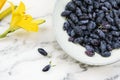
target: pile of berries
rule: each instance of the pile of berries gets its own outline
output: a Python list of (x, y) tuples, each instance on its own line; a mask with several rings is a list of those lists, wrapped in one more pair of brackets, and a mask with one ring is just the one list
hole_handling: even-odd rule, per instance
[(74, 43), (79, 44), (84, 47), (86, 48), (86, 49), (85, 53), (89, 56), (91, 57), (96, 54), (95, 53), (95, 52), (99, 54), (104, 57), (108, 57), (111, 56), (111, 52), (113, 49), (117, 49), (120, 48), (120, 0), (73, 0), (68, 3), (67, 4), (65, 8), (65, 12), (64, 10), (61, 15), (64, 17), (65, 17), (66, 21), (64, 24), (63, 28), (67, 33), (69, 36), (69, 41), (73, 42)]

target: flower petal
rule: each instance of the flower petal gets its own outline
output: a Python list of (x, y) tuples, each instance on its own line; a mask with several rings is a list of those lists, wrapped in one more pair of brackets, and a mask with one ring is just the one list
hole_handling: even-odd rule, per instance
[(45, 20), (41, 19), (37, 19), (39, 20), (33, 20), (32, 22), (37, 24), (41, 24), (45, 22)]
[(17, 25), (24, 29), (28, 31), (30, 31), (37, 32), (38, 30), (38, 25), (37, 24), (28, 22), (23, 21)]
[(36, 23), (30, 22), (32, 21), (32, 17), (29, 15), (25, 15), (21, 21), (16, 24), (18, 26), (28, 31), (32, 31), (37, 32), (38, 30), (38, 25)]
[(23, 2), (21, 1), (19, 5), (16, 9), (15, 12), (24, 14), (25, 12), (25, 6)]
[(7, 0), (0, 0), (0, 9), (1, 9)]

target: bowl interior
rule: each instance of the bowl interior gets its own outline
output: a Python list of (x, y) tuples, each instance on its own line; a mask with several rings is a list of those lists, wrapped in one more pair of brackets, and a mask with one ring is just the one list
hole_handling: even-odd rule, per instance
[(68, 41), (69, 36), (67, 35), (66, 31), (63, 30), (63, 24), (65, 21), (66, 20), (62, 17), (61, 16), (62, 11), (64, 11), (66, 4), (70, 1), (72, 0), (57, 0), (55, 7), (53, 18), (54, 24), (54, 29), (56, 38), (59, 44), (66, 53), (75, 59), (83, 63), (85, 63), (91, 65), (104, 65), (113, 63), (119, 60), (120, 60), (120, 49), (113, 50), (111, 53), (113, 54), (109, 57), (107, 58), (102, 57), (98, 54), (96, 52), (95, 56), (91, 57), (89, 57), (83, 52), (85, 52), (85, 48), (81, 46)]

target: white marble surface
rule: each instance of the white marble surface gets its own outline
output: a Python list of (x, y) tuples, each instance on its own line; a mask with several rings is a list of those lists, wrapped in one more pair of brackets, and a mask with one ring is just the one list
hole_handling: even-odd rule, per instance
[[(70, 57), (65, 53), (64, 52), (57, 43), (54, 37), (54, 33), (53, 29), (52, 20), (54, 5), (56, 0), (23, 0), (23, 1), (27, 6), (27, 12), (33, 15), (34, 18), (41, 18), (46, 19), (46, 23), (40, 26), (40, 29), (38, 33), (29, 33), (23, 30), (16, 31), (16, 32), (9, 35), (5, 38), (0, 40), (0, 80), (120, 80), (120, 62), (115, 63), (110, 65), (104, 66), (89, 66), (78, 62)], [(9, 25), (10, 16), (1, 21), (0, 24), (0, 33), (2, 33)], [(41, 47), (47, 50), (48, 52), (52, 57), (50, 58), (44, 57), (37, 52), (37, 50), (40, 46)], [(43, 67), (49, 63), (49, 61), (52, 61), (52, 65), (53, 64), (57, 66), (51, 68), (50, 71), (49, 71), (45, 73), (41, 71)], [(20, 0), (10, 0), (12, 1), (16, 4), (18, 4)]]

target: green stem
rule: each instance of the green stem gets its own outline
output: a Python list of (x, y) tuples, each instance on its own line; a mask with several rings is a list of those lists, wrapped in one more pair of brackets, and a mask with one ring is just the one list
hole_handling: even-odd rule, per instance
[(7, 29), (4, 33), (0, 35), (0, 38), (2, 38), (6, 37), (9, 32), (10, 34), (10, 29), (11, 28)]
[(0, 34), (0, 38), (3, 38), (7, 36), (7, 34), (11, 33), (21, 28), (17, 27), (19, 28), (16, 27), (15, 29), (11, 27), (7, 29), (4, 33)]

